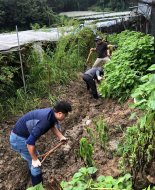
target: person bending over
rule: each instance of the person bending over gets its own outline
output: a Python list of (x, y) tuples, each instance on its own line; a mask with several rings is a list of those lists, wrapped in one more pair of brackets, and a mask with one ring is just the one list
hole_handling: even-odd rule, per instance
[(93, 98), (97, 99), (99, 98), (96, 85), (96, 81), (99, 82), (101, 81), (103, 73), (103, 71), (102, 67), (95, 67), (93, 68), (92, 68), (86, 71), (83, 75), (83, 79), (85, 82), (87, 86), (87, 90), (91, 90), (91, 92), (93, 96)]
[(20, 118), (18, 120), (12, 130), (10, 136), (10, 140), (11, 148), (17, 152), (27, 161), (31, 176), (32, 184), (34, 186), (42, 182), (42, 176), (41, 163), (39, 159), (38, 160), (38, 156), (35, 144), (38, 139), (44, 134), (51, 129), (51, 130), (57, 138), (61, 141), (65, 143), (67, 140), (58, 129), (57, 126), (59, 122), (64, 120), (68, 114), (68, 112), (71, 112), (72, 110), (70, 103), (63, 101), (61, 101), (56, 103), (56, 105), (52, 108), (37, 109), (29, 112), (24, 115)]

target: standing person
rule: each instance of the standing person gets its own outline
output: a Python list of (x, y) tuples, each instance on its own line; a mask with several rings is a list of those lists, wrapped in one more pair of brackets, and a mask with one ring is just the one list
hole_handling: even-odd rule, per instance
[(97, 58), (92, 67), (100, 67), (104, 64), (108, 62), (110, 60), (109, 56), (110, 56), (107, 44), (100, 36), (97, 36), (95, 39), (96, 44), (96, 48), (91, 48), (90, 51), (87, 61), (87, 63), (89, 62), (89, 58), (92, 53), (96, 51), (97, 55)]
[(87, 90), (90, 90), (91, 88), (91, 92), (93, 96), (93, 98), (98, 99), (99, 96), (98, 95), (96, 84), (95, 80), (98, 82), (100, 82), (101, 78), (102, 80), (103, 71), (102, 67), (96, 67), (92, 68), (86, 71), (83, 75), (83, 79), (86, 83), (87, 87)]
[(58, 129), (57, 125), (59, 121), (63, 121), (68, 114), (68, 112), (72, 111), (72, 107), (69, 103), (64, 101), (60, 101), (55, 105), (53, 109), (51, 108), (37, 109), (29, 112), (24, 115), (20, 118), (19, 118), (14, 127), (10, 135), (10, 142), (12, 149), (16, 151), (27, 161), (31, 175), (32, 185), (34, 186), (42, 182), (42, 178), (41, 163), (39, 159), (38, 158), (37, 151), (35, 145), (35, 143), (39, 138), (41, 136), (51, 129), (54, 134), (60, 141), (65, 143), (67, 140)]

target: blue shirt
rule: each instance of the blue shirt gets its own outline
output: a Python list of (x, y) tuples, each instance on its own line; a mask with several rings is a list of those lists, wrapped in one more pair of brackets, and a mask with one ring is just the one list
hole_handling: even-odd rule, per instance
[(93, 78), (93, 79), (97, 79), (97, 77), (103, 75), (103, 69), (100, 67), (94, 67), (90, 69), (85, 72), (84, 74), (86, 74)]
[(27, 138), (27, 144), (34, 145), (35, 145), (35, 141), (42, 135), (46, 133), (50, 128), (55, 126), (58, 122), (56, 118), (55, 117), (53, 109), (49, 108), (45, 108), (43, 109), (39, 109), (31, 111), (22, 116), (16, 123), (14, 129), (13, 127), (13, 132), (18, 135), (22, 137)]

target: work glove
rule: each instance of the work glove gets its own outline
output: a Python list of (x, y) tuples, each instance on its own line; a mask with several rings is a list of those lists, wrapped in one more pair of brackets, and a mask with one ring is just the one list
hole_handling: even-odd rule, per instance
[(32, 165), (33, 167), (37, 167), (41, 166), (41, 163), (39, 159), (35, 160), (32, 160)]
[(103, 78), (101, 76), (97, 76), (97, 78), (99, 81)]
[(65, 143), (69, 140), (67, 138), (63, 136), (60, 140), (60, 142), (63, 142)]

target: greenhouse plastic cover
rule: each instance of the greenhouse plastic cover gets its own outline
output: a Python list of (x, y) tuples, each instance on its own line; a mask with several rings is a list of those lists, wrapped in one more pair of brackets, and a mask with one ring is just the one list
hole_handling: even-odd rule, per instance
[[(39, 42), (56, 42), (62, 34), (65, 35), (69, 34), (69, 33), (73, 32), (73, 27), (69, 27), (65, 28), (66, 27), (63, 27), (59, 28), (59, 31), (58, 28), (45, 29), (36, 30), (38, 31), (31, 30), (18, 32), (20, 46), (22, 46), (30, 43)], [(18, 43), (17, 32), (13, 32), (15, 33), (6, 33), (0, 34), (0, 52), (4, 52), (17, 51), (18, 49)], [(108, 21), (98, 20), (100, 21), (96, 23), (96, 27), (104, 27), (114, 25), (118, 22), (120, 22), (120, 18), (125, 18), (126, 21), (127, 17), (130, 18), (128, 17), (130, 12), (117, 12), (115, 13), (111, 13), (102, 15), (103, 18), (101, 19), (104, 19), (105, 15), (110, 17), (109, 18)], [(78, 32), (79, 30), (85, 26), (90, 27), (91, 27), (91, 22), (89, 21), (88, 20), (88, 24), (87, 21), (81, 26), (80, 24), (78, 28), (74, 30), (74, 32)], [(87, 15), (85, 11), (83, 15), (82, 16)], [(97, 12), (93, 13), (96, 14), (97, 14)], [(118, 15), (120, 16), (118, 19)], [(88, 16), (90, 14), (89, 12)], [(114, 16), (115, 14), (115, 18)], [(117, 15), (117, 19), (116, 17)]]
[[(19, 42), (21, 46), (26, 44), (35, 42), (40, 41), (58, 41), (59, 37), (60, 34), (56, 28), (54, 28), (47, 32), (39, 31), (35, 31), (31, 30), (27, 31), (18, 32), (19, 40)], [(18, 47), (18, 41), (17, 34), (16, 32), (14, 33), (6, 33), (0, 34), (0, 51), (12, 51), (17, 49)]]

